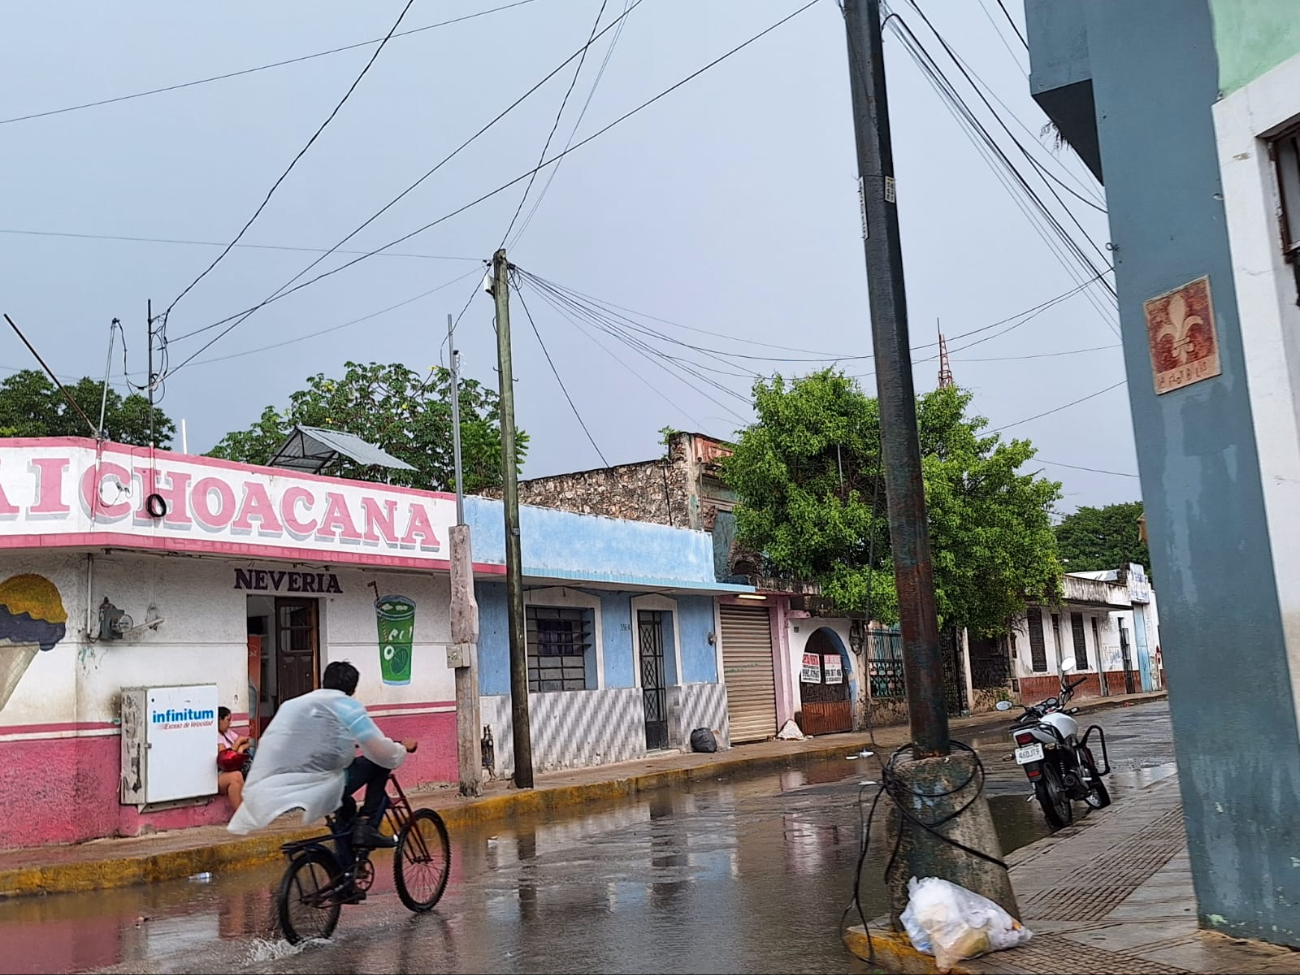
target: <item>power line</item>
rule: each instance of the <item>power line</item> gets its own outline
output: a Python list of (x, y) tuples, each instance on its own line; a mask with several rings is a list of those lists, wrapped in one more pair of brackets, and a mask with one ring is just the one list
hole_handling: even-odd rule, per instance
[(1121, 472), (1053, 461), (1038, 457), (1033, 458), (1041, 463), (1053, 466), (1101, 474), (1130, 478), (1138, 478), (1141, 476), (1135, 473)]
[[(314, 53), (181, 83), (141, 91), (8, 118), (0, 119), (0, 125), (38, 119), (175, 91), (307, 61), (365, 47), (382, 42), (384, 38), (374, 38)], [(471, 20), (531, 3), (537, 0), (518, 0), (505, 5), (393, 34), (394, 38), (403, 37)]]
[(1008, 9), (1005, 5), (1003, 0), (996, 0), (1004, 15), (1016, 35), (1027, 50), (1029, 49), (1026, 37), (1021, 31), (1019, 27), (1011, 16)]
[(517, 289), (516, 294), (553, 374), (563, 393), (575, 417), (604, 466), (609, 467), (609, 462), (599, 447), (577, 408), (559, 373), (535, 323), (521, 292)]
[(1107, 345), (1078, 349), (1057, 352), (995, 357), (961, 357), (955, 361), (968, 362), (990, 362), (1013, 361), (1059, 357), (1123, 348), (1120, 344)]
[[(1113, 302), (1114, 290), (1042, 199), (1016, 167), (985, 126), (980, 121), (899, 14), (891, 14), (887, 19), (905, 48), (989, 166), (994, 175), (1008, 191), (1013, 201), (1053, 253), (1078, 284), (1080, 279), (1077, 269), (1071, 266), (1067, 254), (1093, 274), (1093, 280), (1100, 278)], [(1112, 330), (1118, 332), (1107, 313), (1114, 311), (1099, 304), (1095, 296), (1088, 292), (1087, 296)]]
[[(581, 55), (584, 47), (572, 54), (418, 178), (340, 240), (335, 246), (307, 265), (264, 300), (245, 310), (177, 337), (179, 341), (231, 322), (236, 327), (262, 307), (322, 278), (347, 268), (359, 261), (383, 252), (440, 222), (436, 221), (402, 238), (374, 250), (363, 252), (355, 259), (317, 276), (297, 287), (292, 287), (296, 282), (421, 185), (557, 74), (569, 63)], [(477, 204), (527, 177), (527, 173), (462, 209)], [(620, 21), (616, 20), (599, 33), (604, 34)], [(638, 0), (623, 16), (644, 1)], [(441, 219), (448, 219), (462, 211), (457, 211)]]
[(984, 0), (977, 0), (981, 10), (992, 27), (995, 34), (1016, 65), (1017, 69), (1027, 78), (1028, 74), (1015, 52), (1008, 43), (1003, 32), (997, 25)]
[(1070, 402), (1046, 411), (988, 430), (987, 433), (995, 433), (1050, 415), (1057, 413), (1099, 396), (1126, 384), (1127, 380), (1122, 380), (1114, 384)]
[(657, 102), (692, 80), (755, 42), (815, 5), (819, 0), (809, 0), (805, 4), (788, 15), (619, 117), (569, 148), (545, 161), (541, 165), (506, 182), (463, 205), (386, 244), (287, 289), (278, 292), (248, 309), (187, 334), (192, 335), (233, 321), (234, 322), (173, 370), (178, 371), (253, 313), (273, 301), (281, 299), (418, 235), (497, 195), (528, 178), (534, 170), (551, 165), (568, 154), (576, 151)]
[(199, 365), (212, 364), (259, 353), (320, 337), (373, 319), (418, 301), (472, 276), (476, 276), (481, 272), (476, 268), (471, 271), (397, 303), (340, 324), (314, 331), (292, 338), (256, 348), (208, 359), (200, 359), (192, 364)]
[(165, 320), (176, 304), (190, 292), (207, 274), (211, 272), (239, 241), (266, 207), (276, 191), (326, 128), (338, 114), (371, 68), (413, 5), (414, 0), (408, 0), (395, 22), (334, 108), (293, 158), (288, 166), (272, 185), (259, 205), (231, 242), (222, 251), (168, 306), (161, 317)]
[(577, 65), (538, 158), (538, 164), (530, 176), (520, 200), (498, 248), (504, 247), (530, 193), (541, 165), (545, 158), (569, 100), (585, 62), (587, 54), (597, 35), (597, 30), (609, 0), (602, 0), (596, 18), (592, 25), (588, 40), (583, 47)]
[[(571, 145), (586, 114), (608, 66), (626, 24), (625, 18), (620, 23), (611, 39), (603, 60), (572, 129), (565, 145), (566, 150)], [(562, 165), (562, 161), (556, 164), (548, 173), (546, 181), (514, 238), (508, 245), (511, 249), (516, 245), (528, 228)], [(624, 14), (628, 12), (629, 0), (624, 0)]]
[(99, 437), (99, 430), (72, 396), (59, 378), (49, 367), (19, 327), (6, 312), (3, 317), (40, 365), (45, 372), (54, 382), (68, 403), (90, 428), (92, 436)]
[[(5, 228), (0, 228), (0, 234), (53, 238), (59, 238), (194, 246), (227, 247), (225, 242), (173, 238), (46, 231)], [(255, 249), (290, 252), (359, 254), (365, 252), (357, 250), (345, 250), (298, 246), (248, 243), (240, 242), (233, 246), (243, 249)], [(380, 256), (398, 258), (451, 261), (467, 261), (478, 262), (480, 258), (450, 255), (439, 255), (410, 252), (386, 252)]]
[[(652, 364), (687, 386), (730, 414), (740, 422), (745, 422), (743, 417), (725, 403), (702, 389), (693, 385), (664, 363), (675, 362), (681, 370), (703, 383), (728, 394), (744, 400), (741, 396), (721, 384), (683, 364), (682, 360), (667, 356), (644, 343), (639, 343), (618, 332), (605, 328), (588, 318), (589, 324), (619, 339)], [(539, 293), (547, 303), (582, 331), (588, 331), (578, 319), (586, 316), (580, 306), (566, 310), (566, 298), (558, 293), (552, 293), (543, 288), (538, 288)], [(631, 370), (639, 376), (639, 372)]]

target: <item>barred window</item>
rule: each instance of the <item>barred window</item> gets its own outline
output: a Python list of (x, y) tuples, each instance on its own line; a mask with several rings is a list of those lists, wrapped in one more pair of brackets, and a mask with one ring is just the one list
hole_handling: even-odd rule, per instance
[(1031, 654), (1031, 667), (1034, 672), (1047, 672), (1047, 661), (1043, 627), (1041, 611), (1037, 607), (1032, 607), (1028, 610), (1027, 617)]
[(592, 645), (592, 614), (587, 610), (576, 608), (528, 606), (526, 612), (529, 688), (533, 691), (587, 690), (587, 654)]

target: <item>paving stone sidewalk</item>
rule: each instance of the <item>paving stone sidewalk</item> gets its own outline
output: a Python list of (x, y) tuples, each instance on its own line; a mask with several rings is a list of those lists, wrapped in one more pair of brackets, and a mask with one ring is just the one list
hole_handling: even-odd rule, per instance
[[(1036, 935), (1026, 946), (961, 963), (954, 971), (982, 973), (1076, 973), (1134, 975), (1169, 973), (1300, 973), (1300, 952), (1199, 931), (1177, 776), (1173, 774), (1103, 811), (1084, 817), (1073, 826), (1020, 849), (1007, 858), (1025, 925)], [(876, 935), (877, 963), (896, 971), (935, 971), (933, 959), (911, 950), (905, 935)], [(858, 928), (845, 939), (852, 951), (864, 955), (865, 943)]]

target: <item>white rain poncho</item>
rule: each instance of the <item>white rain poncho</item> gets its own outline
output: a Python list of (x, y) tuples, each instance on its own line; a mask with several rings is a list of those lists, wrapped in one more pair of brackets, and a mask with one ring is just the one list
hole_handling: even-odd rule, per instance
[(384, 736), (359, 702), (338, 690), (320, 689), (283, 703), (259, 742), (244, 790), (242, 804), (227, 827), (232, 832), (241, 834), (267, 827), (277, 816), (301, 807), (305, 824), (321, 819), (340, 808), (349, 765), (354, 761), (356, 745), (369, 760), (393, 770), (406, 759), (406, 748)]

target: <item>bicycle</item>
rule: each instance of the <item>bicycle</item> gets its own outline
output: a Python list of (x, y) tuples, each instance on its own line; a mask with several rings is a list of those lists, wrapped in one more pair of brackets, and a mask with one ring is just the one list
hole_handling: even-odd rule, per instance
[[(328, 939), (335, 930), (343, 905), (357, 903), (374, 882), (376, 872), (368, 848), (353, 848), (350, 841), (352, 823), (340, 824), (338, 814), (326, 818), (328, 834), (283, 844), (281, 850), (289, 860), (277, 894), (278, 917), (284, 937), (293, 945), (310, 939)], [(436, 811), (426, 808), (413, 809), (395, 776), (391, 776), (382, 819), (397, 838), (393, 864), (395, 888), (403, 904), (414, 913), (428, 913), (440, 900), (448, 883), (451, 852), (446, 826)], [(418, 888), (423, 897), (416, 894), (420, 877), (428, 878), (428, 884)], [(345, 868), (346, 855), (350, 850), (352, 862)]]

